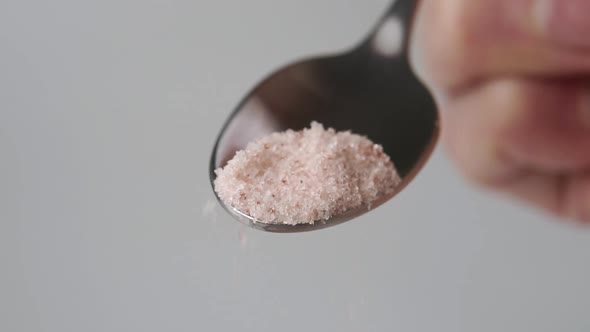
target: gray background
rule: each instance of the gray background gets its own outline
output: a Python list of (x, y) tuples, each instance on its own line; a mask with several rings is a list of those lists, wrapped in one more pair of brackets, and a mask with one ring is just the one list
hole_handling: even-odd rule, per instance
[(358, 41), (388, 4), (388, 0), (225, 0), (57, 0), (51, 1), (1, 0), (0, 13), (0, 331), (311, 331), (588, 331), (590, 327), (590, 265), (590, 234), (586, 230), (560, 223), (527, 208), (466, 185), (440, 150), (412, 185), (392, 201), (356, 221), (324, 231), (295, 235), (272, 235), (243, 228), (217, 207), (208, 183), (207, 164), (213, 140), (225, 117), (246, 91), (270, 70), (305, 55), (342, 49)]

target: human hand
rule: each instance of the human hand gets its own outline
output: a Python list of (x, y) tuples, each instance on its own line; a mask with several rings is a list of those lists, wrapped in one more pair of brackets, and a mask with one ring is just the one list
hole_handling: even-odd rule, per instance
[(413, 30), (411, 50), (411, 61), (418, 75), (431, 90), (441, 111), (442, 140), (463, 173), (476, 183), (519, 197), (560, 216), (590, 223), (590, 0), (421, 0)]

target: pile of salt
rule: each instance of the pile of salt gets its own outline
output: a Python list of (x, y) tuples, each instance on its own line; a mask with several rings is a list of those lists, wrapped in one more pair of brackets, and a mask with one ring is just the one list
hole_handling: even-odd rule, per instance
[(216, 170), (215, 190), (224, 203), (262, 223), (277, 224), (300, 224), (326, 220), (352, 209), (362, 206), (369, 206), (382, 196), (392, 194), (401, 181), (393, 164), (380, 145), (375, 144), (365, 137), (348, 132), (336, 132), (331, 128), (326, 130), (321, 124), (313, 122), (310, 128), (298, 132), (290, 130), (269, 135), (249, 144), (244, 150), (237, 152), (224, 168)]

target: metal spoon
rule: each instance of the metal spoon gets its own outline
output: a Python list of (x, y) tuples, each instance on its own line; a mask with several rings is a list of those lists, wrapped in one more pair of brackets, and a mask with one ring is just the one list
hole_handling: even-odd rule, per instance
[[(267, 77), (245, 97), (223, 126), (212, 153), (210, 168), (211, 185), (216, 177), (214, 170), (225, 165), (234, 155), (236, 151), (245, 148), (248, 143), (262, 136), (287, 129), (300, 130), (308, 126), (313, 119), (337, 130), (350, 130), (354, 133), (368, 136), (373, 142), (381, 144), (394, 163), (403, 180), (397, 192), (374, 203), (372, 207), (378, 206), (391, 198), (411, 181), (431, 154), (438, 137), (438, 115), (434, 101), (428, 91), (417, 79), (410, 68), (407, 53), (409, 32), (417, 0), (396, 0), (366, 39), (359, 46), (344, 54), (314, 58), (289, 65)], [(358, 208), (324, 222), (297, 225), (267, 224), (258, 221), (230, 206), (225, 206), (220, 199), (221, 204), (240, 221), (259, 230), (274, 232), (299, 232), (315, 230), (336, 225), (354, 218), (368, 211), (366, 206)]]

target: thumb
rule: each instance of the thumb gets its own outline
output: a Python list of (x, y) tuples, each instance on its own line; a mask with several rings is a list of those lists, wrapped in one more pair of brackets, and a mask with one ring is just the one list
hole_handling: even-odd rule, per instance
[(515, 75), (532, 76), (577, 75), (590, 73), (590, 0), (445, 0), (420, 0), (412, 37), (411, 51), (411, 60), (416, 72), (433, 90), (443, 89), (447, 92), (464, 88), (484, 80)]

